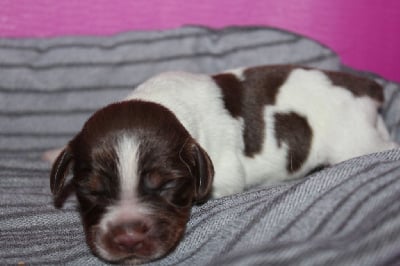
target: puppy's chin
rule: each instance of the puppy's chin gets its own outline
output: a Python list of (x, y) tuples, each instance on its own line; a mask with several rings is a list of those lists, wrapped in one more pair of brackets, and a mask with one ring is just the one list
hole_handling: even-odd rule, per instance
[(158, 250), (155, 252), (146, 256), (145, 255), (121, 254), (112, 254), (104, 249), (101, 245), (97, 245), (92, 251), (96, 256), (105, 261), (113, 264), (132, 265), (138, 265), (148, 263), (152, 261), (154, 261), (161, 258), (167, 254), (169, 250)]

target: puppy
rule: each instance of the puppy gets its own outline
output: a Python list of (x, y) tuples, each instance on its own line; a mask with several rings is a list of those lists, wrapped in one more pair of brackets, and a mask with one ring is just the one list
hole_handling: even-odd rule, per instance
[[(247, 185), (301, 177), (319, 167), (334, 164), (353, 157), (397, 147), (390, 139), (381, 117), (377, 112), (383, 101), (383, 89), (374, 81), (342, 73), (325, 71), (290, 65), (278, 65), (238, 69), (211, 76), (178, 72), (165, 73), (150, 79), (135, 89), (124, 101), (112, 104), (96, 112), (61, 152), (55, 161), (50, 176), (51, 190), (56, 200), (61, 197), (68, 187), (72, 187), (77, 196), (87, 242), (93, 252), (104, 260), (116, 262), (142, 263), (162, 257), (175, 248), (184, 233), (192, 205), (203, 202), (211, 196), (220, 197), (243, 191)], [(70, 169), (73, 177), (67, 186), (66, 178)]]

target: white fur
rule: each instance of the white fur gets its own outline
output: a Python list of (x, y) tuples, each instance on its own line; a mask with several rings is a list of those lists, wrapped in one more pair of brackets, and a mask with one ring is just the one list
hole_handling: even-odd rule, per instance
[(117, 155), (118, 159), (118, 169), (120, 180), (120, 184), (121, 194), (120, 196), (122, 201), (133, 199), (135, 197), (137, 189), (139, 179), (138, 174), (138, 158), (139, 144), (134, 140), (132, 136), (122, 135), (118, 142), (118, 146), (116, 150)]
[[(377, 104), (374, 100), (368, 97), (355, 97), (345, 88), (335, 87), (323, 72), (316, 70), (295, 69), (281, 87), (274, 106), (268, 106), (265, 111), (266, 125), (266, 137), (263, 151), (254, 158), (245, 158), (246, 172), (251, 179), (250, 183), (262, 182), (266, 176), (269, 181), (300, 177), (308, 172), (318, 165), (333, 164), (358, 156), (397, 147), (395, 143), (390, 142), (387, 134), (378, 132), (386, 130), (383, 124), (382, 119), (376, 112)], [(312, 145), (308, 158), (300, 170), (292, 174), (285, 170), (287, 147), (279, 147), (275, 138), (273, 114), (278, 113), (285, 113), (293, 111), (299, 114), (305, 116), (313, 131)], [(375, 125), (379, 125), (378, 130)]]
[(142, 218), (149, 213), (149, 209), (145, 207), (143, 203), (138, 203), (136, 193), (139, 180), (138, 173), (138, 157), (139, 145), (132, 136), (122, 135), (119, 140), (116, 150), (118, 161), (118, 167), (120, 186), (120, 197), (117, 203), (110, 206), (106, 212), (106, 215), (101, 219), (100, 226), (101, 232), (106, 232), (109, 225), (116, 222), (123, 223), (123, 221), (127, 221)]
[(138, 202), (136, 194), (139, 180), (138, 171), (138, 153), (140, 145), (132, 136), (122, 135), (118, 141), (116, 149), (118, 160), (117, 169), (118, 167), (120, 186), (120, 197), (117, 203), (110, 205), (104, 215), (101, 219), (99, 224), (97, 238), (94, 242), (95, 243), (97, 252), (104, 258), (111, 260), (117, 259), (104, 248), (103, 248), (101, 239), (103, 235), (107, 233), (112, 225), (113, 226), (134, 220), (143, 220), (151, 214), (151, 209), (146, 207), (145, 203)]
[(110, 226), (115, 226), (115, 225), (134, 220), (143, 220), (151, 213), (150, 208), (146, 208), (145, 204), (138, 202), (136, 193), (139, 179), (138, 174), (138, 159), (139, 143), (131, 136), (121, 135), (116, 149), (118, 160), (117, 166), (119, 174), (120, 188), (120, 197), (117, 203), (109, 206), (105, 214), (101, 219), (99, 225), (99, 234), (97, 234), (98, 238), (94, 241), (98, 253), (104, 258), (112, 260), (117, 259), (106, 250), (102, 246), (101, 237), (108, 232)]
[[(215, 173), (213, 188), (213, 196), (218, 197), (242, 191), (245, 186), (261, 182), (297, 177), (303, 175), (316, 166), (322, 164), (333, 164), (360, 155), (397, 147), (395, 143), (389, 141), (387, 131), (376, 111), (377, 103), (369, 97), (355, 97), (347, 89), (334, 86), (323, 72), (316, 70), (295, 69), (280, 89), (275, 105), (266, 107), (264, 111), (266, 137), (262, 152), (252, 158), (244, 156), (243, 149), (244, 145), (242, 137), (243, 127), (243, 121), (232, 117), (225, 108), (222, 99), (221, 91), (209, 76), (182, 72), (170, 72), (159, 75), (140, 85), (127, 99), (139, 99), (159, 103), (170, 109), (178, 118), (190, 133), (209, 154), (214, 165)], [(291, 175), (286, 169), (286, 157), (288, 150), (285, 144), (279, 147), (275, 137), (274, 124), (274, 113), (287, 113), (292, 111), (306, 117), (313, 131), (313, 136), (310, 154), (300, 170)], [(236, 69), (231, 72), (241, 80), (243, 76), (241, 69)]]
[(334, 86), (329, 79), (323, 72), (316, 70), (310, 70), (298, 69), (293, 71), (281, 89), (277, 99), (277, 106), (286, 110), (292, 110), (307, 117), (309, 123), (313, 130), (313, 143), (309, 161), (312, 162), (320, 161), (332, 164), (358, 156), (395, 147), (396, 145), (381, 135), (376, 125), (381, 119), (377, 111), (378, 103), (369, 97), (365, 96), (361, 97), (354, 97), (350, 91), (344, 88)]

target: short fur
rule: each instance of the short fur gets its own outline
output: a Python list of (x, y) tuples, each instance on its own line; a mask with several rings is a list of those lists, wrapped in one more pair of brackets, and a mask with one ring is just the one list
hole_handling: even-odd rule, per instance
[(181, 72), (168, 72), (152, 78), (138, 87), (124, 101), (112, 104), (96, 112), (85, 124), (82, 130), (69, 142), (56, 159), (50, 177), (51, 188), (57, 203), (69, 186), (65, 180), (70, 169), (72, 173), (71, 184), (76, 193), (88, 244), (95, 254), (108, 261), (126, 261), (138, 263), (156, 259), (167, 254), (176, 246), (184, 233), (192, 205), (207, 200), (209, 196), (220, 197), (243, 191), (247, 185), (301, 177), (321, 166), (334, 164), (352, 157), (397, 147), (391, 140), (378, 111), (383, 101), (382, 88), (374, 81), (337, 72), (331, 72), (295, 66), (281, 65), (239, 69), (211, 76)]

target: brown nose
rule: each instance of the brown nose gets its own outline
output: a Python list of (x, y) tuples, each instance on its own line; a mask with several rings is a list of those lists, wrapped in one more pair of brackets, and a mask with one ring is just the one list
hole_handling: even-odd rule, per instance
[(123, 252), (127, 252), (129, 253), (137, 251), (144, 248), (144, 244), (146, 240), (146, 234), (149, 229), (147, 225), (143, 222), (139, 221), (130, 222), (114, 226), (111, 231), (113, 236), (113, 242), (116, 248)]

